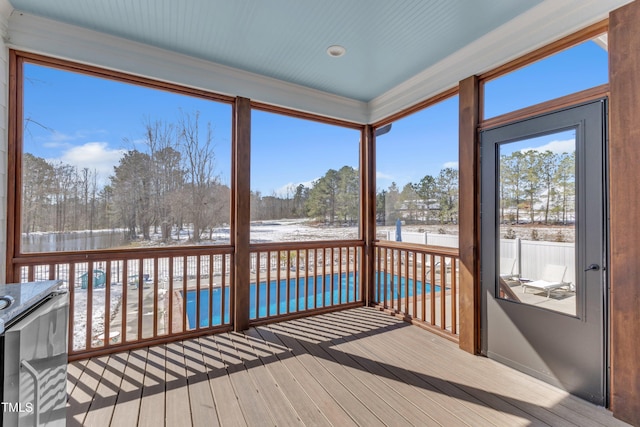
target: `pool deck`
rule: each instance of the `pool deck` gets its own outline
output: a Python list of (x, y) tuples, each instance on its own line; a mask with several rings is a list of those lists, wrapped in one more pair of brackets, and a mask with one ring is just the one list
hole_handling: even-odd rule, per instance
[(225, 333), (77, 361), (68, 365), (68, 426), (260, 426), (273, 425), (346, 426), (419, 425), (519, 426), (542, 425), (565, 426), (626, 426), (605, 410), (491, 360), (470, 355), (458, 349), (456, 344), (374, 309), (358, 308), (250, 329), (244, 333)]

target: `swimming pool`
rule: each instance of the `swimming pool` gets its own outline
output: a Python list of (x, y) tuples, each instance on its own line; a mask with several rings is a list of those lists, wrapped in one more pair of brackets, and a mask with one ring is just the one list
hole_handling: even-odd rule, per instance
[[(270, 281), (268, 288), (266, 281), (260, 282), (257, 293), (255, 283), (250, 284), (250, 319), (261, 318), (278, 314), (283, 314), (347, 303), (359, 300), (360, 286), (360, 275), (342, 273), (330, 275), (294, 278)], [(217, 287), (210, 293), (210, 289), (201, 289), (199, 298), (200, 314), (200, 327), (204, 327), (220, 325), (224, 315), (224, 323), (229, 323), (230, 292), (228, 287), (224, 289), (224, 314), (222, 310), (222, 300), (223, 288)], [(404, 298), (407, 286), (403, 277), (392, 276), (387, 273), (386, 299), (397, 298)], [(197, 290), (188, 290), (186, 300), (187, 321), (191, 328), (196, 324)], [(375, 295), (381, 295), (384, 291), (384, 275), (382, 280), (376, 284)], [(412, 279), (408, 279), (408, 297), (413, 296), (414, 285)], [(420, 281), (416, 281), (416, 290), (419, 295), (422, 291), (422, 285)], [(430, 286), (427, 282), (425, 286), (425, 293), (430, 292)], [(269, 294), (269, 303), (267, 306), (267, 287)], [(333, 279), (333, 289), (330, 285)], [(380, 285), (380, 293), (377, 292)]]
[[(331, 275), (294, 278), (270, 281), (268, 288), (266, 281), (260, 283), (256, 293), (256, 283), (250, 284), (250, 319), (260, 318), (278, 314), (290, 313), (313, 308), (318, 308), (355, 301), (360, 287), (360, 277), (344, 273)], [(200, 308), (200, 326), (204, 327), (222, 324), (222, 288), (218, 287), (213, 289), (212, 295), (209, 289), (200, 290), (199, 304)], [(187, 318), (190, 325), (195, 325), (196, 317), (196, 290), (189, 290), (187, 294)], [(224, 288), (224, 323), (229, 323), (229, 288)], [(269, 303), (267, 307), (267, 287), (269, 294)], [(209, 306), (213, 307), (211, 318), (209, 312)], [(331, 285), (333, 279), (333, 289)]]

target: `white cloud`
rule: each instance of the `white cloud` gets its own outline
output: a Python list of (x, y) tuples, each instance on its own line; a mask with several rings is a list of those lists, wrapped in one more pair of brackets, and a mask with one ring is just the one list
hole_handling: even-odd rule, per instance
[(122, 149), (110, 149), (107, 142), (91, 142), (81, 145), (72, 147), (63, 153), (59, 159), (53, 159), (54, 162), (58, 161), (75, 166), (79, 169), (87, 168), (91, 171), (96, 171), (102, 179), (106, 179), (109, 175), (113, 174), (113, 167), (116, 166), (126, 151)]
[(459, 165), (460, 164), (456, 161), (450, 161), (452, 162), (448, 162), (444, 163), (442, 167), (445, 168), (458, 169)]
[(50, 142), (43, 143), (42, 146), (46, 148), (57, 149), (68, 147), (70, 146), (69, 143), (60, 141), (61, 142), (53, 141), (48, 141)]
[(575, 151), (575, 139), (569, 139), (567, 140), (556, 140), (549, 142), (544, 145), (537, 147), (531, 148), (527, 148), (520, 150), (523, 152), (534, 150), (540, 152), (550, 151), (555, 154), (570, 153)]
[(386, 173), (377, 171), (376, 174), (376, 178), (379, 179), (388, 180), (392, 181), (394, 178), (394, 176)]
[(42, 141), (42, 145), (49, 148), (71, 147), (71, 142), (80, 140), (88, 138), (91, 134), (95, 135), (99, 134), (103, 134), (106, 132), (100, 130), (88, 132), (90, 131), (78, 130), (71, 134), (63, 133), (53, 130), (50, 135), (47, 135), (46, 140)]

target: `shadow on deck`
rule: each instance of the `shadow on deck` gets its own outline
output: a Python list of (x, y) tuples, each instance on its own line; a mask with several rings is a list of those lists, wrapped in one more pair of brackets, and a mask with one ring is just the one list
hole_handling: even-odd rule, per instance
[(248, 425), (253, 426), (276, 425), (437, 425), (504, 426), (533, 425), (624, 426), (611, 413), (547, 384), (488, 359), (470, 355), (458, 349), (456, 344), (373, 309), (359, 308), (249, 329), (244, 333), (226, 333), (88, 359), (69, 364), (67, 417), (69, 426), (114, 426), (157, 425), (175, 426)]

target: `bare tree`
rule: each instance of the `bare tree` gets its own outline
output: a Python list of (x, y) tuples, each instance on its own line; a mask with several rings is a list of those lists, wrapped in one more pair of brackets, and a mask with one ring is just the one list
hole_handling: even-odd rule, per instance
[(178, 121), (178, 139), (184, 158), (185, 166), (184, 168), (187, 182), (185, 187), (187, 197), (184, 205), (193, 228), (193, 234), (192, 238), (195, 243), (200, 241), (202, 232), (210, 222), (211, 218), (207, 218), (207, 212), (212, 212), (211, 208), (206, 210), (206, 206), (216, 204), (218, 201), (211, 197), (211, 189), (213, 185), (218, 184), (218, 178), (215, 173), (216, 169), (215, 147), (213, 137), (213, 130), (210, 122), (207, 122), (206, 128), (201, 131), (199, 121), (201, 113), (187, 114), (182, 112)]
[(162, 242), (167, 242), (170, 238), (171, 227), (175, 222), (175, 213), (169, 199), (169, 195), (182, 187), (184, 173), (181, 167), (181, 155), (177, 148), (177, 144), (175, 126), (161, 121), (153, 121), (147, 120), (145, 124), (145, 143), (148, 147), (150, 159), (150, 169), (149, 173), (151, 182), (151, 205), (152, 223), (155, 233), (160, 226)]

